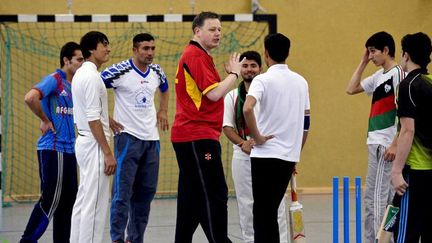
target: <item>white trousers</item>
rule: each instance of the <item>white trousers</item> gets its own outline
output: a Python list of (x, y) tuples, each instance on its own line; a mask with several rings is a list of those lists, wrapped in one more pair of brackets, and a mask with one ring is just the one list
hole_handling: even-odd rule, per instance
[[(232, 158), (232, 173), (236, 194), (240, 223), (243, 239), (247, 243), (254, 243), (253, 217), (253, 196), (252, 189), (251, 168), (251, 164), (250, 159), (242, 159)], [(281, 202), (278, 211), (278, 218), (280, 238), (280, 242), (284, 243), (288, 242), (288, 233), (287, 218), (285, 208), (285, 197)]]
[(76, 199), (72, 214), (70, 243), (103, 243), (104, 229), (108, 212), (109, 196), (109, 177), (104, 174), (104, 156), (100, 147), (93, 137), (90, 135), (88, 136), (78, 136), (76, 140), (75, 146), (77, 162), (79, 166), (80, 174), (80, 181)]

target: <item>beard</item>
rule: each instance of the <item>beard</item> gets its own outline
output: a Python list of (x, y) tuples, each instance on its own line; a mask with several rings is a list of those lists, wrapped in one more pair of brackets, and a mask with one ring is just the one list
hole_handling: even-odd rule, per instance
[(244, 82), (251, 83), (252, 81), (258, 74), (253, 72), (248, 72), (242, 75), (242, 77)]

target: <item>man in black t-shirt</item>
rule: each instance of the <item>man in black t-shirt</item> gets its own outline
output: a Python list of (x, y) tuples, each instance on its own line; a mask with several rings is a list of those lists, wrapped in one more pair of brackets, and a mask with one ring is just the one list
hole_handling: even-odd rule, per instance
[[(428, 199), (431, 193), (432, 173), (432, 116), (431, 112), (432, 96), (432, 75), (427, 73), (427, 66), (431, 61), (430, 57), (432, 50), (431, 39), (424, 33), (407, 34), (402, 40), (402, 51), (401, 66), (408, 74), (399, 86), (398, 101), (398, 116), (400, 120), (400, 129), (396, 157), (393, 163), (392, 172), (392, 180), (396, 193), (401, 196), (400, 203), (400, 211), (395, 230), (395, 242), (419, 242), (420, 236), (422, 242), (432, 242), (432, 220), (432, 208)], [(404, 169), (404, 176), (401, 175)]]

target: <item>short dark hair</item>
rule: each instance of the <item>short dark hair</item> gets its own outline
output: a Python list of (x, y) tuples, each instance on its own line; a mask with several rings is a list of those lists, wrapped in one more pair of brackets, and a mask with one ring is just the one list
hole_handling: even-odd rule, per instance
[(368, 39), (365, 44), (365, 48), (372, 47), (373, 47), (381, 51), (384, 51), (384, 48), (387, 46), (389, 50), (389, 53), (388, 53), (390, 57), (394, 58), (395, 54), (395, 43), (393, 38), (389, 33), (382, 31), (374, 34), (370, 37)]
[(258, 65), (260, 68), (262, 65), (261, 57), (259, 53), (255, 51), (247, 51), (243, 53), (242, 53), (240, 57), (240, 60), (244, 60), (242, 59), (245, 58), (248, 60), (252, 60), (255, 61)]
[(107, 36), (103, 33), (98, 31), (91, 31), (87, 33), (81, 38), (80, 44), (82, 52), (84, 58), (88, 58), (91, 54), (90, 52), (91, 50), (95, 50), (97, 47), (98, 43), (102, 43), (106, 42), (109, 43)]
[(75, 42), (68, 42), (62, 46), (60, 53), (60, 67), (63, 68), (65, 64), (63, 58), (65, 57), (69, 60), (71, 60), (76, 50), (81, 50), (81, 48), (79, 44)]
[(265, 48), (267, 51), (271, 59), (277, 62), (284, 62), (288, 56), (290, 47), (290, 42), (289, 38), (284, 35), (280, 33), (276, 33), (274, 34), (270, 34), (265, 37), (264, 44)]
[(431, 40), (427, 34), (421, 32), (413, 34), (408, 34), (403, 37), (401, 41), (402, 49), (403, 53), (408, 53), (412, 61), (422, 67), (420, 68), (426, 69), (431, 60), (430, 56), (432, 52)]
[(147, 33), (141, 33), (136, 35), (135, 35), (133, 39), (133, 47), (138, 47), (138, 43), (145, 41), (151, 41), (153, 40), (154, 42), (154, 38), (151, 34)]
[(200, 14), (196, 15), (194, 19), (193, 18), (192, 26), (192, 30), (194, 31), (196, 27), (201, 27), (204, 25), (204, 21), (207, 19), (220, 19), (220, 17), (217, 13), (211, 12), (207, 11), (209, 12), (201, 12)]

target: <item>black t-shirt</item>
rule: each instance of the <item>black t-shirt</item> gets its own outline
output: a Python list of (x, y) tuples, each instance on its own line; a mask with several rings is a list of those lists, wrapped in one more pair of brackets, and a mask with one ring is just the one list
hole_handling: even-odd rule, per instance
[(421, 144), (427, 148), (432, 149), (432, 75), (428, 75), (425, 70), (417, 69), (410, 72), (404, 80), (399, 84), (398, 101), (398, 109), (397, 113), (399, 118), (406, 117), (413, 118), (415, 123), (415, 136), (420, 140)]

